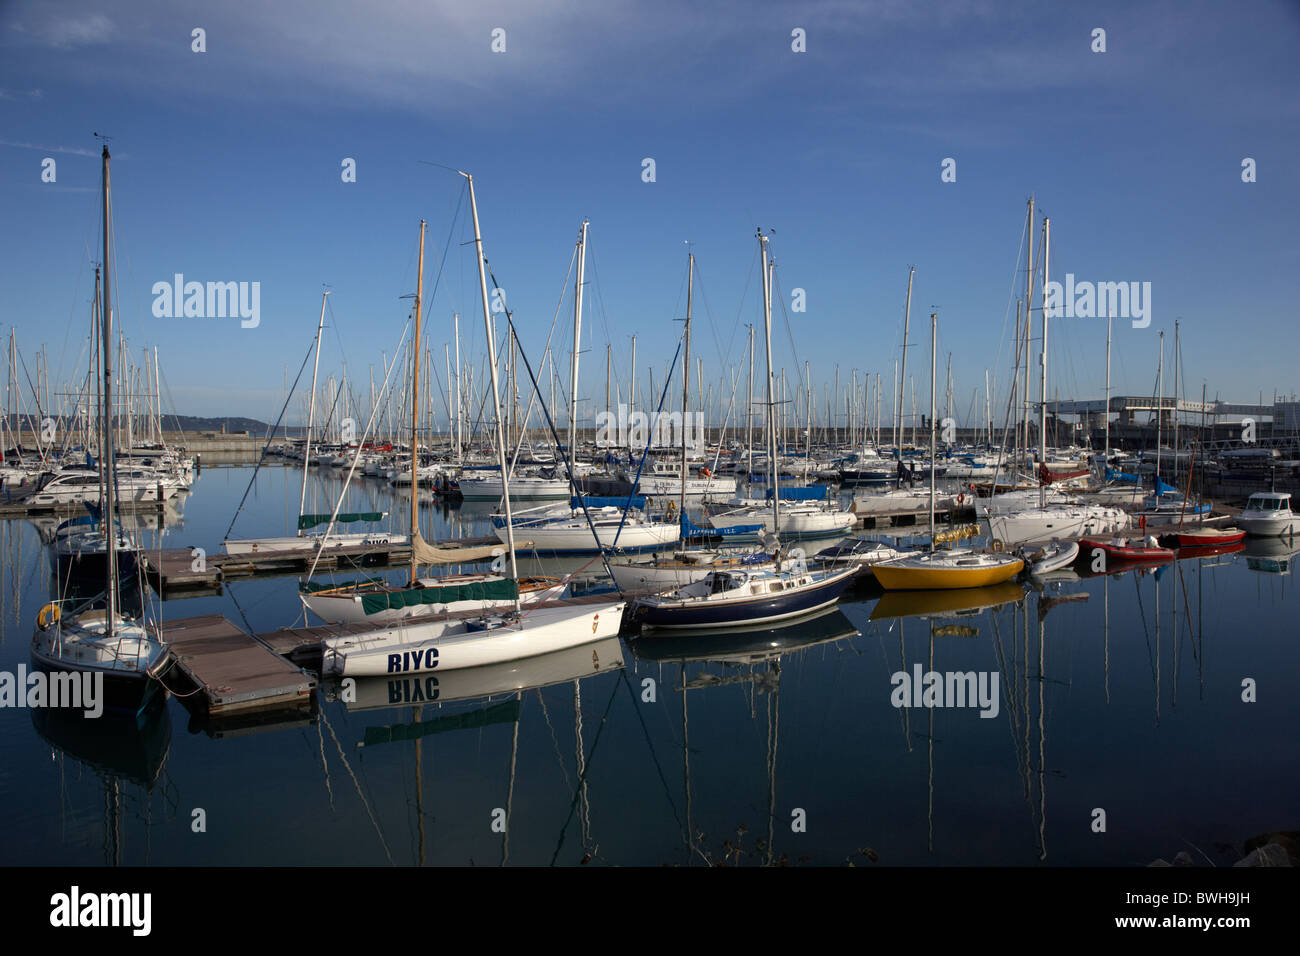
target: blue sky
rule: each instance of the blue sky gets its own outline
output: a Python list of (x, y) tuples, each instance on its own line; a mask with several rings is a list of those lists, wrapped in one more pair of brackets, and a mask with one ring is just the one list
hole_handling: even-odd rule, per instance
[[(465, 361), (482, 365), (483, 335), (467, 216), (452, 220), (464, 186), (447, 165), (475, 174), (485, 247), (535, 365), (540, 359), (583, 217), (591, 219), (581, 395), (603, 406), (606, 343), (626, 381), (633, 333), (643, 390), (653, 364), (658, 386), (681, 329), (688, 239), (697, 256), (696, 344), (713, 390), (744, 357), (744, 324), (761, 321), (754, 228), (772, 229), (780, 293), (773, 338), (777, 366), (811, 367), (821, 409), (835, 369), (884, 372), (886, 396), (900, 345), (908, 266), (916, 266), (909, 365), (921, 407), (928, 407), (928, 313), (938, 311), (940, 366), (953, 353), (954, 407), (964, 421), (989, 368), (1005, 401), (1016, 294), (1024, 294), (1022, 236), (1028, 195), (1052, 221), (1052, 278), (1152, 283), (1151, 327), (1115, 321), (1112, 369), (1114, 393), (1151, 394), (1163, 328), (1169, 391), (1174, 318), (1181, 317), (1185, 394), (1246, 401), (1296, 387), (1300, 187), (1300, 5), (1293, 1), (1054, 4), (987, 2), (644, 3), (586, 2), (193, 4), (143, 0), (113, 4), (0, 1), (0, 276), (0, 335), (14, 328), (28, 365), (44, 343), (54, 382), (74, 376), (85, 343), (98, 247), (98, 131), (112, 136), (118, 309), (132, 349), (157, 346), (177, 413), (275, 417), (286, 365), (293, 376), (313, 334), (323, 282), (334, 289), (321, 367), (361, 382), (399, 338), (414, 287), (418, 219), (427, 218), (426, 294), (445, 254), (446, 271), (427, 305), (427, 344), (441, 364), (452, 311), (461, 311)], [(189, 280), (260, 282), (261, 325), (248, 330), (232, 319), (154, 318), (152, 286), (178, 272)], [(1104, 379), (1105, 320), (1074, 318), (1051, 323), (1049, 391), (1062, 397), (1099, 397)], [(568, 303), (555, 335), (567, 370)], [(341, 182), (343, 158), (357, 160), (357, 182)], [(1257, 182), (1241, 182), (1242, 158), (1256, 160)], [(940, 182), (941, 161), (956, 159), (956, 182)], [(43, 158), (57, 161), (57, 182), (41, 182)], [(793, 289), (805, 290), (807, 312), (790, 312)], [(193, 28), (206, 30), (206, 53), (191, 51)], [(806, 53), (791, 50), (793, 28), (806, 30)], [(505, 29), (506, 52), (492, 53), (492, 29)], [(656, 160), (656, 182), (642, 182), (643, 158)], [(1106, 52), (1092, 52), (1095, 27), (1106, 29)]]

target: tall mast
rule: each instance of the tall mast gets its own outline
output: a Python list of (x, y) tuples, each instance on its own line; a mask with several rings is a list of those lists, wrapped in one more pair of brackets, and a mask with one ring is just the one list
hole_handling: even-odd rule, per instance
[(986, 418), (988, 439), (991, 445), (992, 437), (992, 407), (989, 380), (989, 371), (986, 367), (985, 374)]
[(946, 384), (946, 395), (945, 418), (951, 420), (952, 415), (952, 387), (951, 364), (952, 353), (949, 351), (947, 359)]
[(685, 350), (683, 365), (683, 385), (681, 443), (681, 460), (680, 475), (681, 485), (679, 497), (679, 520), (684, 516), (687, 478), (688, 478), (686, 430), (688, 418), (690, 374), (690, 339), (692, 311), (694, 258), (693, 253), (688, 253), (688, 281), (685, 326), (684, 330)]
[[(633, 333), (631, 344), (631, 378), (629, 402), (629, 423), (635, 415), (636, 411), (637, 372), (636, 359), (636, 335)], [(632, 451), (631, 442), (632, 429), (628, 428), (628, 449), (630, 457)]]
[(1032, 310), (1034, 279), (1033, 232), (1034, 200), (1030, 196), (1028, 203), (1027, 226), (1027, 290), (1025, 300), (1023, 400), (1024, 441), (1022, 446), (1027, 456), (1030, 452), (1031, 445), (1029, 384), (1030, 346), (1032, 334)]
[(323, 322), (326, 306), (326, 302), (330, 291), (326, 290), (322, 297), (322, 303), (315, 345), (315, 358), (309, 404), (308, 424), (304, 451), (302, 487), (300, 497), (299, 515), (302, 516), (305, 506), (305, 499), (310, 461), (310, 452), (312, 431), (314, 424), (314, 411), (316, 395), (320, 345), (323, 331)]
[(935, 515), (935, 471), (936, 459), (935, 415), (937, 408), (936, 373), (937, 313), (931, 313), (932, 330), (931, 381), (930, 449), (930, 489), (929, 508), (930, 550), (934, 551)]
[[(574, 320), (574, 333), (571, 363), (569, 442), (569, 458), (571, 473), (576, 463), (577, 441), (578, 387), (581, 323), (585, 261), (585, 243), (589, 221), (584, 219), (581, 225), (578, 243), (578, 258), (575, 283)], [(576, 474), (571, 474), (573, 485), (576, 492)]]
[(771, 350), (771, 295), (772, 279), (767, 250), (768, 237), (763, 236), (760, 229), (758, 235), (761, 250), (763, 277), (763, 298), (767, 372), (766, 377), (766, 393), (768, 410), (767, 423), (767, 440), (769, 459), (768, 470), (773, 499), (774, 533), (779, 537), (780, 528), (779, 515), (779, 496), (776, 460), (776, 425), (774, 397), (774, 381)]
[(754, 352), (754, 326), (749, 324), (749, 348), (747, 400), (746, 449), (748, 458), (746, 480), (747, 484), (753, 471), (752, 464), (752, 423)]
[(155, 421), (157, 436), (156, 440), (159, 444), (163, 444), (163, 429), (161, 419), (161, 398), (157, 348), (155, 345), (153, 352), (154, 391), (155, 405)]
[(807, 484), (809, 477), (809, 468), (811, 452), (812, 398), (809, 362), (806, 359), (804, 382), (806, 419), (804, 483)]
[[(1104, 436), (1103, 457), (1109, 465), (1109, 409), (1111, 386), (1110, 369), (1111, 347), (1111, 325), (1112, 319), (1108, 315), (1107, 326), (1106, 355), (1105, 403), (1104, 420)], [(1103, 469), (1103, 478), (1106, 473)]]
[(411, 500), (410, 523), (411, 554), (410, 565), (410, 586), (415, 587), (417, 583), (417, 543), (419, 539), (418, 509), (419, 497), (419, 457), (418, 430), (420, 370), (422, 290), (424, 244), (426, 221), (422, 219), (420, 223), (417, 275), (417, 286), (414, 303), (414, 333), (412, 350), (413, 362), (411, 437)]
[(1179, 388), (1180, 343), (1179, 328), (1180, 322), (1175, 320), (1175, 344), (1172, 359), (1174, 368), (1173, 409), (1173, 439), (1172, 446), (1174, 454), (1174, 479), (1176, 484), (1178, 480), (1179, 449), (1178, 442), (1178, 406), (1180, 394)]
[(1155, 471), (1157, 492), (1155, 497), (1158, 504), (1159, 496), (1158, 491), (1160, 476), (1162, 429), (1163, 381), (1163, 329), (1159, 333), (1159, 345), (1160, 349), (1158, 362), (1157, 407), (1157, 421), (1156, 464)]
[[(462, 172), (468, 181), (472, 215), (474, 227), (477, 265), (480, 279), (482, 307), (486, 334), (493, 401), (498, 463), (502, 477), (503, 495), (511, 578), (518, 582), (518, 573), (512, 519), (512, 508), (509, 494), (498, 385), (495, 336), (493, 324), (488, 305), (486, 278), (481, 236), (472, 176)], [(519, 611), (518, 593), (516, 588), (515, 611)], [(583, 227), (585, 236), (586, 222)]]
[(101, 442), (101, 466), (105, 490), (103, 519), (106, 543), (107, 567), (107, 605), (105, 621), (105, 635), (108, 640), (113, 636), (117, 611), (118, 569), (115, 535), (116, 510), (115, 463), (112, 428), (112, 343), (110, 217), (110, 153), (105, 143), (102, 149), (103, 257), (103, 270), (101, 318), (103, 411), (102, 416), (104, 433)]
[[(1042, 321), (1040, 433), (1039, 438), (1040, 460), (1040, 468), (1046, 469), (1047, 366), (1047, 345), (1048, 313), (1045, 296)], [(1045, 217), (1043, 224), (1042, 256), (1044, 273), (1044, 291), (1049, 280), (1050, 254), (1050, 218)], [(1040, 507), (1046, 507), (1046, 486), (1040, 479)]]
[(462, 398), (463, 394), (461, 376), (461, 354), (459, 346), (459, 318), (458, 313), (453, 313), (456, 385), (454, 409), (456, 417), (455, 438), (455, 450), (457, 461), (463, 461), (463, 446), (462, 429), (463, 417)]
[[(605, 395), (606, 427), (609, 428), (611, 403), (611, 376), (612, 348), (611, 344), (607, 343), (607, 356), (606, 379)], [(606, 452), (608, 453), (609, 442), (607, 438), (607, 443)]]
[[(906, 387), (906, 368), (907, 346), (910, 323), (910, 302), (915, 268), (910, 266), (905, 310), (905, 323), (902, 347), (902, 362), (899, 383), (900, 390)], [(898, 425), (897, 432), (900, 443), (904, 435), (903, 416), (903, 410), (905, 403), (905, 395), (900, 391), (900, 399), (898, 403)], [(896, 458), (901, 459), (901, 445), (896, 445)]]

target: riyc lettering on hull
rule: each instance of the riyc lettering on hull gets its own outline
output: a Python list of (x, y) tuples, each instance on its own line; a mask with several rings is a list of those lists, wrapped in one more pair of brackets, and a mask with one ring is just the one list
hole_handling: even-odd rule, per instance
[(418, 671), (422, 668), (427, 669), (434, 669), (438, 664), (438, 650), (434, 648), (417, 650), (387, 655), (387, 673), (393, 673), (408, 672), (413, 670)]

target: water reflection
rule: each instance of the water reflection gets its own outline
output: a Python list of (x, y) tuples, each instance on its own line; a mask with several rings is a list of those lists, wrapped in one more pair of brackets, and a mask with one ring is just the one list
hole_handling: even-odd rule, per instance
[[(776, 856), (777, 762), (780, 722), (780, 695), (783, 657), (818, 646), (851, 639), (861, 633), (839, 609), (832, 607), (775, 627), (746, 630), (731, 629), (640, 637), (632, 643), (636, 658), (661, 665), (668, 664), (678, 664), (677, 680), (672, 686), (680, 696), (684, 802), (683, 843), (688, 864), (731, 865), (756, 861), (768, 865), (787, 862), (785, 856)], [(712, 689), (738, 685), (744, 690), (751, 720), (762, 720), (765, 739), (764, 767), (767, 784), (766, 803), (766, 838), (758, 840), (752, 852), (744, 850), (744, 826), (739, 829), (734, 839), (715, 849), (708, 845), (706, 832), (698, 828), (694, 819), (688, 698), (691, 691)]]
[[(152, 802), (131, 800), (130, 789), (135, 787), (145, 798), (156, 789), (170, 789), (164, 772), (171, 743), (171, 725), (166, 706), (160, 697), (137, 717), (105, 715), (94, 719), (84, 717), (82, 711), (52, 708), (34, 708), (31, 712), (32, 723), (40, 739), (50, 746), (59, 764), (60, 781), (69, 779), (67, 762), (90, 770), (98, 780), (103, 792), (103, 862), (108, 865), (122, 865), (127, 851), (125, 817), (130, 806), (135, 808), (139, 821), (152, 826)], [(78, 808), (68, 804), (69, 791), (65, 785), (60, 787), (60, 813), (65, 819)], [(174, 810), (174, 798), (164, 801)]]

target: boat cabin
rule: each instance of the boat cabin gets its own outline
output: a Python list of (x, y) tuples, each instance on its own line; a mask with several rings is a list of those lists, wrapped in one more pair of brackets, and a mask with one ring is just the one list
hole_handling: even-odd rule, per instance
[(1259, 492), (1251, 495), (1243, 511), (1249, 512), (1262, 512), (1266, 513), (1290, 511), (1290, 494), (1277, 492)]

